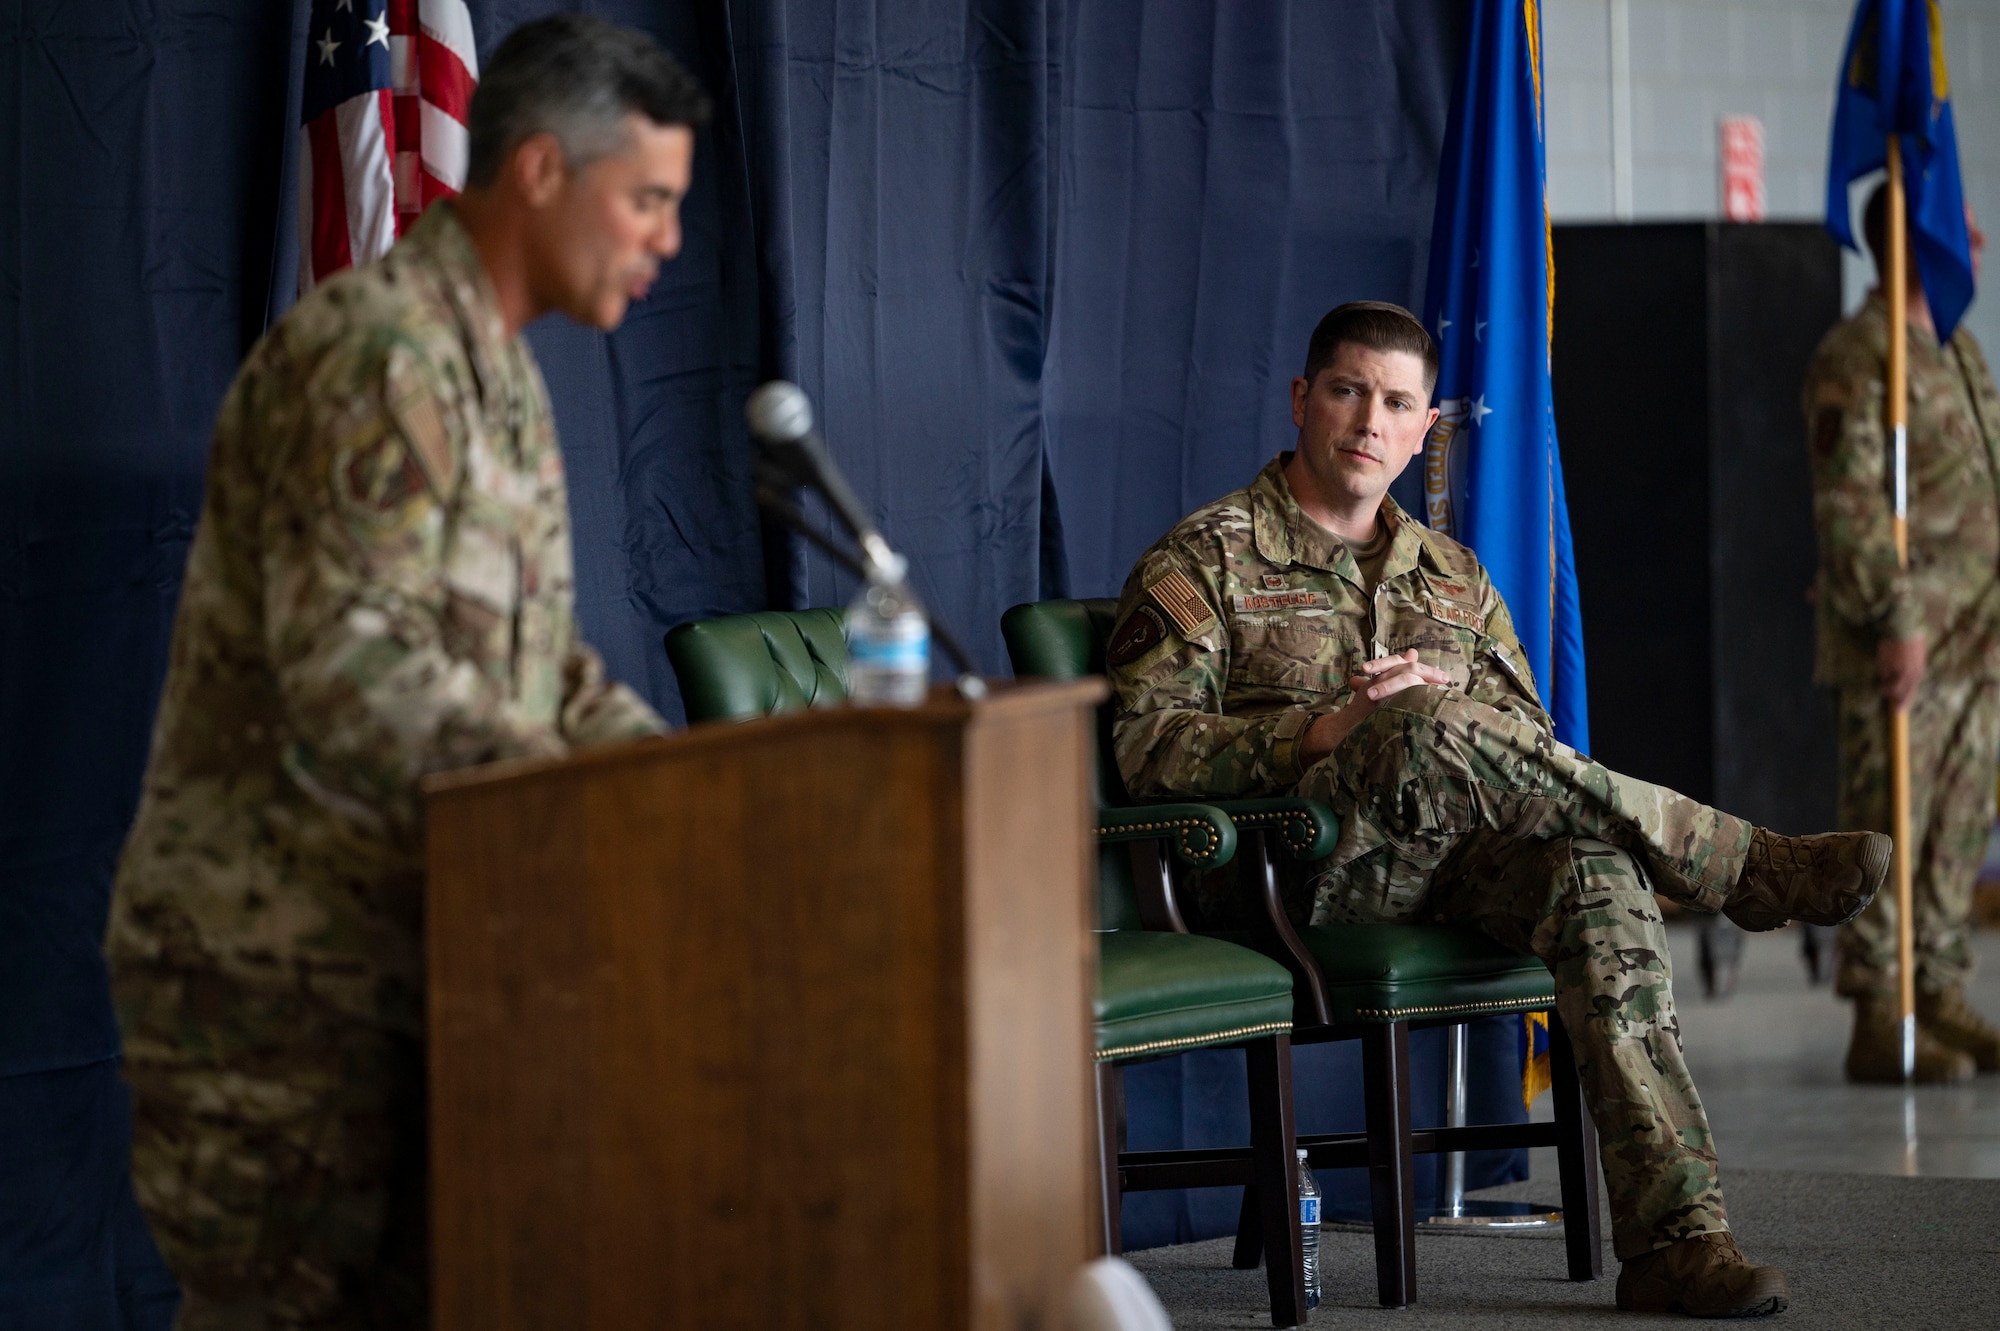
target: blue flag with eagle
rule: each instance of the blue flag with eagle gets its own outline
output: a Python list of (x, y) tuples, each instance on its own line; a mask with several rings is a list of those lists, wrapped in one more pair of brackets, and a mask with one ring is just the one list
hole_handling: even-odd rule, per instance
[(1849, 248), (1857, 248), (1851, 226), (1848, 192), (1851, 181), (1885, 167), (1887, 135), (1900, 134), (1911, 239), (1923, 288), (1940, 342), (1947, 341), (1974, 297), (1974, 280), (1944, 46), (1942, 14), (1937, 0), (1861, 0), (1852, 23), (1837, 90), (1828, 181), (1826, 227)]
[[(1505, 600), (1560, 740), (1581, 750), (1589, 744), (1583, 644), (1571, 535), (1553, 412), (1550, 358), (1554, 269), (1546, 207), (1540, 12), (1536, 0), (1472, 0), (1470, 38), (1454, 95), (1443, 149), (1426, 290), (1425, 321), (1438, 340), (1441, 363), (1437, 392), (1440, 417), (1425, 447), (1424, 508), (1428, 525), (1472, 547)], [(1548, 1086), (1546, 1015), (1526, 1016), (1522, 1029), (1524, 1102)]]
[(1540, 66), (1540, 14), (1535, 0), (1474, 0), (1468, 49), (1455, 90), (1442, 158), (1426, 292), (1425, 321), (1438, 340), (1441, 362), (1437, 393), (1441, 415), (1425, 447), (1424, 508), (1429, 525), (1472, 547), (1506, 601), (1560, 741), (1583, 750), (1589, 744), (1583, 644), (1571, 538), (1553, 412), (1550, 370), (1553, 270), (1546, 206)]

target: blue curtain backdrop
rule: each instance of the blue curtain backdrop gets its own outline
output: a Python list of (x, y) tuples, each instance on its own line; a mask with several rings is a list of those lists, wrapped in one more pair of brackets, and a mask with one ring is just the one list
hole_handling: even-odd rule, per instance
[[(701, 75), (719, 110), (699, 144), (683, 256), (613, 336), (550, 323), (530, 331), (556, 404), (571, 481), (581, 619), (616, 672), (679, 716), (660, 636), (672, 623), (775, 604), (831, 604), (847, 590), (822, 561), (762, 532), (749, 500), (741, 399), (763, 376), (794, 376), (817, 401), (834, 451), (892, 540), (913, 556), (925, 595), (992, 671), (1006, 671), (996, 621), (1008, 604), (1048, 594), (1110, 594), (1140, 550), (1188, 509), (1242, 483), (1290, 438), (1285, 392), (1315, 318), (1336, 301), (1365, 295), (1418, 304), (1442, 128), (1462, 34), (1462, 0), (1349, 0), (1341, 5), (1213, 0), (958, 0), (944, 4), (791, 0), (625, 0), (588, 7), (652, 30)], [(158, 1326), (163, 1284), (125, 1182), (125, 1112), (99, 946), (111, 871), (133, 808), (216, 406), (244, 351), (288, 300), (296, 265), (290, 188), (303, 6), (234, 0), (15, 0), (0, 30), (0, 224), (0, 833), (0, 1328)], [(1134, 1145), (1197, 1144), (1243, 1134), (1240, 1058), (1213, 1053), (1140, 1066), (1129, 1080)], [(1301, 1124), (1310, 1131), (1359, 1125), (1352, 1054), (1337, 1047), (1300, 1052)], [(1236, 1203), (1220, 1192), (1134, 1198), (1126, 1236), (1135, 1245), (1220, 1231)], [(1511, 1031), (1481, 1039), (1485, 1109), (1518, 1115)], [(483, 52), (517, 22), (561, 6), (529, 0), (472, 0)], [(1419, 1112), (1436, 1107), (1436, 1052), (1418, 1062)]]

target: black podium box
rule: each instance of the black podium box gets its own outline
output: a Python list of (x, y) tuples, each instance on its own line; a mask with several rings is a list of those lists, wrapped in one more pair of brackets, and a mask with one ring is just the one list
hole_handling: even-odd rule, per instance
[(1555, 228), (1554, 399), (1576, 551), (1588, 668), (1592, 757), (1633, 775), (1668, 785), (1784, 832), (1830, 829), (1836, 805), (1835, 744), (1829, 695), (1812, 683), (1813, 619), (1808, 596), (1816, 565), (1807, 445), (1799, 401), (1802, 376), (1817, 342), (1841, 315), (1841, 270), (1838, 246), (1816, 223), (1563, 225)]

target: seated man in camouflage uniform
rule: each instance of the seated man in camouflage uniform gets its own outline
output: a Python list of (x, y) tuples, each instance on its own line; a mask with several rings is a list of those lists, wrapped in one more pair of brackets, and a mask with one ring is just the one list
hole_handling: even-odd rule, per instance
[(550, 404), (521, 327), (550, 309), (608, 330), (674, 252), (703, 93), (649, 38), (572, 15), (518, 29), (497, 51), (471, 104), (469, 184), (462, 198), (433, 206), (382, 262), (341, 274), (312, 291), (254, 348), (222, 405), (139, 810), (118, 871), (106, 944), (134, 1108), (133, 1166), (136, 1195), (183, 1291), (182, 1329), (413, 1328), (426, 1322), (422, 777), (501, 758), (544, 757), (662, 730), (653, 709), (605, 673), (575, 624), (567, 503)]
[(1708, 1124), (1683, 1060), (1669, 982), (1666, 941), (1653, 893), (1762, 931), (1796, 918), (1827, 924), (1855, 916), (1877, 891), (1889, 865), (1889, 839), (1873, 833), (1783, 838), (1672, 792), (1613, 772), (1554, 739), (1503, 602), (1472, 552), (1412, 520), (1386, 495), (1391, 481), (1420, 450), (1431, 423), (1437, 352), (1421, 324), (1394, 305), (1363, 303), (1336, 308), (1316, 328), (1292, 401), (1298, 448), (1272, 461), (1250, 486), (1194, 512), (1141, 557), (1124, 590), (1107, 658), (1118, 699), (1115, 757), (1137, 796), (1236, 797), (1292, 792), (1327, 802), (1342, 821), (1340, 838), (1315, 883), (1314, 921), (1430, 921), (1463, 923), (1548, 964), (1596, 1124), (1613, 1212), (1620, 1308), (1740, 1316), (1781, 1311), (1790, 1295), (1781, 1272), (1747, 1263), (1729, 1233)]

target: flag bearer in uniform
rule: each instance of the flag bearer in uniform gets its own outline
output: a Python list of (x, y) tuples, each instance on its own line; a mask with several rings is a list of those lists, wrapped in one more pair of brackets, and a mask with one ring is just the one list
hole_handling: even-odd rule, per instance
[(1665, 789), (1615, 773), (1555, 740), (1505, 606), (1473, 552), (1411, 520), (1386, 494), (1435, 421), (1436, 350), (1422, 325), (1397, 306), (1363, 302), (1334, 309), (1316, 328), (1292, 396), (1298, 447), (1269, 463), (1250, 486), (1194, 512), (1143, 555), (1125, 587), (1107, 659), (1119, 706), (1113, 740), (1119, 767), (1135, 795), (1202, 798), (1293, 792), (1328, 802), (1342, 822), (1339, 842), (1316, 879), (1315, 922), (1428, 921), (1463, 923), (1548, 964), (1601, 1142), (1614, 1223), (1620, 1308), (1740, 1316), (1779, 1312), (1790, 1296), (1782, 1273), (1746, 1262), (1729, 1234), (1710, 1129), (1682, 1056), (1657, 893), (1753, 930), (1852, 918), (1878, 890), (1889, 864), (1889, 839), (1869, 833), (1783, 838)]
[(700, 88), (648, 39), (597, 20), (564, 16), (519, 29), (498, 51), (471, 105), (469, 184), (461, 199), (434, 205), (385, 259), (319, 284), (255, 347), (222, 405), (139, 811), (119, 868), (106, 942), (135, 1112), (135, 1191), (183, 1291), (182, 1328), (414, 1328), (425, 1321), (423, 833), (419, 783), (427, 773), (503, 758), (544, 757), (661, 731), (659, 716), (605, 672), (575, 624), (563, 470), (546, 393), (521, 327), (549, 309), (609, 330), (679, 248), (678, 203), (688, 186), (694, 127), (707, 113)]
[[(2000, 768), (2000, 399), (1981, 350), (1964, 323), (1940, 346), (1915, 261), (1908, 265), (1908, 484), (1910, 568), (1901, 571), (1891, 533), (1890, 452), (1882, 425), (1889, 310), (1881, 287), (1822, 340), (1807, 375), (1802, 397), (1811, 446), (1819, 546), (1817, 679), (1836, 690), (1842, 825), (1851, 828), (1889, 828), (1889, 746), (1885, 699), (1909, 709), (1917, 1015), (1917, 1081), (1954, 1081), (2000, 1069), (2000, 1033), (1967, 1004), (1964, 991), (1975, 961), (1968, 938), (1972, 894), (1995, 815), (1996, 768)], [(1839, 933), (1837, 991), (1854, 1002), (1854, 1024), (1845, 1073), (1856, 1081), (1901, 1082), (1895, 894), (1885, 893)], [(1883, 254), (1887, 187), (1877, 187), (1864, 212), (1864, 237), (1873, 257)], [(1984, 236), (1969, 224), (1975, 266)]]

